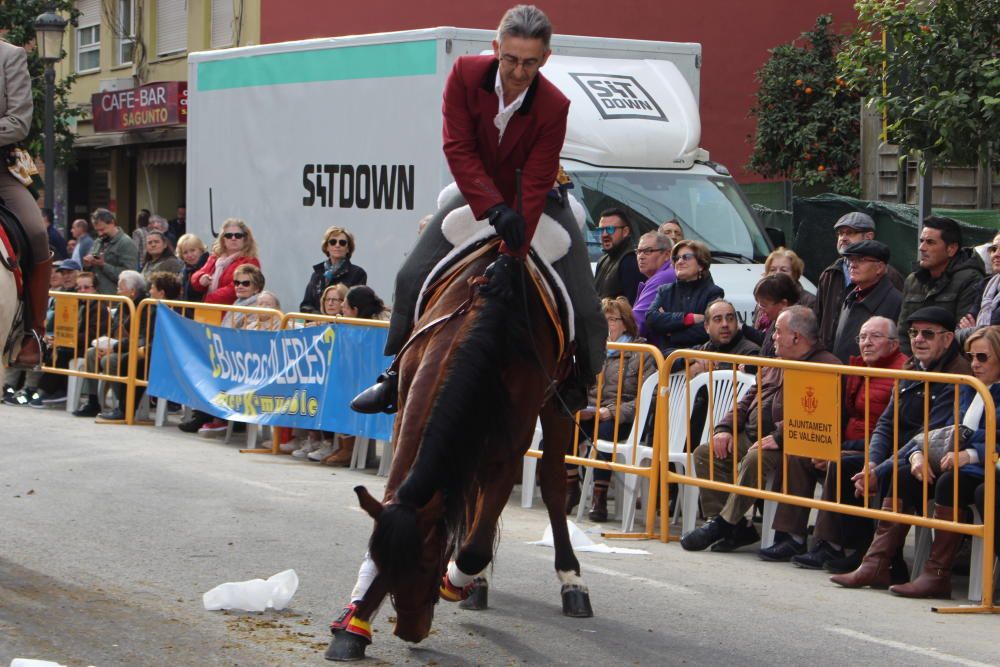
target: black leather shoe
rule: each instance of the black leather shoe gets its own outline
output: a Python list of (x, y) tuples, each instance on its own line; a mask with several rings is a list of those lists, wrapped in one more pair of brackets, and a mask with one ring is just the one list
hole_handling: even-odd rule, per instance
[(76, 417), (97, 417), (101, 410), (99, 405), (95, 403), (87, 403), (82, 407), (72, 412), (72, 415)]
[(120, 409), (115, 408), (100, 413), (97, 417), (97, 422), (117, 422), (125, 420), (124, 412)]
[(842, 549), (835, 549), (826, 542), (821, 540), (812, 550), (807, 553), (793, 556), (790, 561), (796, 566), (801, 568), (819, 570), (823, 569), (826, 564), (837, 559), (843, 558), (845, 554)]
[(851, 554), (842, 556), (828, 560), (823, 566), (826, 571), (835, 574), (843, 574), (855, 571), (860, 565), (865, 554), (866, 549), (857, 549)]
[(790, 538), (776, 543), (767, 548), (760, 549), (758, 555), (763, 560), (771, 562), (788, 562), (792, 557), (806, 554), (806, 545), (803, 541), (801, 544)]
[(726, 553), (734, 551), (738, 549), (755, 543), (759, 541), (760, 537), (756, 529), (748, 522), (744, 520), (739, 524), (733, 528), (730, 535), (712, 545), (711, 551)]
[(398, 399), (398, 374), (393, 371), (388, 371), (379, 376), (377, 383), (357, 395), (351, 402), (350, 406), (352, 410), (365, 414), (375, 414), (379, 413), (394, 414), (398, 409), (396, 403)]
[(719, 516), (715, 516), (708, 520), (700, 527), (696, 529), (681, 539), (681, 545), (685, 550), (692, 551), (701, 551), (707, 548), (713, 544), (729, 536), (733, 531), (734, 527)]

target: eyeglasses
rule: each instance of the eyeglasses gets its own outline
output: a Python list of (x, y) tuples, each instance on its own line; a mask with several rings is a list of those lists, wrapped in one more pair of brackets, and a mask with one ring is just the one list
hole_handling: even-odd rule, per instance
[(226, 239), (244, 239), (246, 236), (246, 234), (242, 232), (227, 232), (222, 235)]
[(971, 357), (976, 361), (980, 363), (985, 363), (989, 362), (992, 357), (986, 353), (979, 352), (975, 353), (970, 353), (970, 357)]
[(343, 300), (342, 298), (336, 297), (328, 297), (323, 300), (325, 303), (336, 302), (342, 302)]
[(636, 249), (635, 253), (640, 256), (655, 253), (660, 253), (665, 252), (665, 249), (655, 248), (640, 248), (642, 247)]
[(346, 239), (329, 239), (326, 243), (330, 246), (345, 246), (345, 247), (349, 245), (349, 241)]
[(673, 260), (675, 263), (681, 261), (690, 261), (696, 259), (696, 255), (693, 253), (688, 252), (688, 253), (679, 254), (674, 256)]
[(250, 280), (237, 280), (233, 279), (233, 285), (241, 287), (249, 287), (254, 283)]
[(505, 65), (511, 69), (516, 69), (519, 65), (526, 72), (532, 71), (536, 69), (540, 66), (540, 59), (534, 58), (520, 59), (513, 55), (501, 54), (500, 59)]
[(871, 340), (873, 342), (877, 342), (883, 339), (896, 340), (896, 338), (887, 336), (883, 334), (871, 333), (873, 334), (861, 334), (855, 337), (856, 342), (861, 343)]
[(880, 260), (871, 257), (863, 256), (850, 256), (846, 258), (846, 262), (848, 266), (855, 266), (866, 263), (870, 263), (879, 262)]
[(608, 225), (610, 226), (599, 227), (598, 231), (602, 234), (612, 235), (615, 234), (616, 230), (625, 228), (625, 225), (618, 226), (612, 225)]
[(951, 333), (946, 330), (937, 330), (909, 328), (907, 331), (909, 338), (915, 338), (919, 335), (928, 341), (932, 341), (938, 334)]

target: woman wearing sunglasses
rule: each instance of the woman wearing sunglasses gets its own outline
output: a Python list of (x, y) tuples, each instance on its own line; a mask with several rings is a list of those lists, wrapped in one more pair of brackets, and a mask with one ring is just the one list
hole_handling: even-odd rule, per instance
[(309, 313), (321, 313), (321, 297), (327, 287), (339, 283), (347, 287), (367, 284), (367, 275), (364, 269), (352, 264), (350, 260), (355, 250), (355, 239), (349, 231), (339, 226), (331, 226), (325, 232), (323, 238), (322, 252), (327, 256), (326, 260), (313, 266), (313, 273), (307, 285), (304, 296), (299, 308), (300, 312)]
[(646, 317), (647, 328), (661, 338), (665, 353), (680, 348), (690, 348), (708, 341), (709, 337), (704, 325), (706, 307), (710, 302), (724, 297), (723, 289), (715, 285), (710, 273), (711, 255), (707, 246), (702, 242), (693, 240), (682, 240), (672, 249), (672, 262), (676, 272), (677, 282), (660, 286)]
[(251, 230), (245, 221), (235, 218), (229, 218), (225, 222), (211, 249), (211, 254), (204, 266), (192, 275), (190, 283), (193, 290), (204, 295), (205, 303), (233, 304), (238, 296), (233, 281), (237, 268), (248, 263), (260, 268), (257, 249)]

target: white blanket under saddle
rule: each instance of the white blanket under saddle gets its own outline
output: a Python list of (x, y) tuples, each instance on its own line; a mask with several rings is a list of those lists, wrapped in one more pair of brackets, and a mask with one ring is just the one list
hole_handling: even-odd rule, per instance
[[(442, 234), (454, 247), (434, 268), (424, 281), (415, 313), (415, 320), (421, 314), (423, 306), (423, 296), (426, 290), (454, 260), (482, 241), (496, 235), (494, 228), (485, 220), (476, 220), (469, 206), (465, 205), (448, 213), (442, 222)], [(531, 242), (531, 246), (536, 256), (552, 279), (552, 287), (560, 293), (555, 297), (562, 301), (566, 306), (569, 340), (575, 340), (574, 314), (568, 292), (561, 278), (551, 265), (565, 256), (569, 250), (571, 242), (569, 234), (556, 220), (543, 213)], [(578, 224), (582, 227), (585, 223), (585, 212), (575, 198), (569, 197), (570, 208)], [(457, 185), (451, 184), (442, 191), (438, 199), (439, 208), (457, 194)]]

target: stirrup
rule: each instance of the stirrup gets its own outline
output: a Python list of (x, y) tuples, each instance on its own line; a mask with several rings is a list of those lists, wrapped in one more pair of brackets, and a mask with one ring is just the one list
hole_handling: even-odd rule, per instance
[[(11, 359), (8, 367), (19, 370), (34, 370), (40, 368), (44, 361), (47, 349), (43, 338), (33, 329), (29, 329), (26, 331), (22, 332), (22, 342), (16, 357)], [(24, 349), (25, 345), (24, 341), (34, 339), (38, 349), (38, 361), (33, 364), (18, 361), (21, 353)]]

